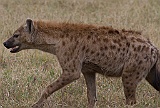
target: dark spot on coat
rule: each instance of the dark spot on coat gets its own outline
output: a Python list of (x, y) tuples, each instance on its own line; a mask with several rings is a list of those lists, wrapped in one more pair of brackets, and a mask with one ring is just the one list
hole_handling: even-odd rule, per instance
[(146, 47), (145, 45), (144, 45), (141, 50), (142, 51), (144, 51)]
[(145, 41), (139, 38), (136, 39), (138, 42), (145, 43)]
[(103, 47), (100, 47), (100, 50), (103, 51)]
[(70, 71), (74, 73), (76, 71), (73, 69)]
[(120, 50), (120, 48), (118, 48), (118, 53)]
[(139, 79), (139, 76), (137, 76), (136, 79)]
[(100, 55), (98, 51), (96, 54), (96, 56), (99, 56)]
[(127, 41), (126, 46), (129, 47), (130, 45), (129, 41), (128, 43)]
[(120, 46), (118, 47), (122, 47), (122, 44), (121, 43), (117, 44)]
[(136, 49), (138, 48), (134, 48), (134, 51), (138, 50)]
[(123, 77), (126, 79), (128, 79), (128, 76)]
[(65, 46), (65, 41), (62, 41), (62, 45)]
[(106, 50), (108, 50), (108, 47), (106, 46), (103, 48)]
[(83, 46), (82, 49), (83, 52), (85, 50), (85, 46)]
[(129, 82), (126, 82), (126, 84), (129, 84)]
[(67, 52), (65, 52), (64, 55), (65, 57), (67, 54)]
[(117, 43), (119, 42), (115, 39), (113, 39), (114, 44), (115, 43)]
[(101, 56), (105, 56), (105, 55), (104, 51), (101, 55)]
[(88, 35), (87, 37), (88, 41), (91, 37), (91, 35)]
[(121, 36), (121, 39), (124, 40), (126, 39), (126, 36)]
[(131, 90), (132, 94), (134, 91), (135, 90)]
[(131, 41), (134, 41), (135, 39), (135, 37), (131, 37)]
[(119, 34), (119, 31), (117, 30), (111, 29), (107, 32), (110, 34)]
[(61, 85), (64, 85), (66, 83), (62, 82)]
[(87, 48), (86, 51), (87, 54), (89, 52), (89, 48)]
[(96, 44), (96, 41), (94, 39), (93, 44)]
[(129, 74), (129, 77), (132, 77), (132, 74)]
[(115, 45), (111, 45), (110, 48), (112, 49), (116, 49), (116, 46)]
[(51, 85), (48, 87), (52, 88), (54, 86)]
[(137, 51), (140, 51), (141, 49), (141, 45), (139, 45), (137, 49)]
[(92, 51), (91, 50), (91, 54), (94, 54), (96, 52)]
[(70, 41), (73, 41), (73, 36), (71, 36), (70, 39)]
[(103, 41), (107, 43), (108, 42), (110, 41), (106, 38), (104, 38)]
[(153, 54), (154, 49), (152, 47), (151, 50), (151, 54)]
[(141, 59), (138, 63), (138, 65), (142, 64), (142, 60)]
[(121, 50), (125, 51), (125, 48), (124, 48)]

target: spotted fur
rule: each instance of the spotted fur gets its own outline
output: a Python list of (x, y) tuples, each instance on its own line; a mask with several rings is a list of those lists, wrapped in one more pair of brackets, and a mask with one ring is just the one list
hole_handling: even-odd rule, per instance
[(54, 82), (47, 87), (42, 94), (41, 98), (33, 106), (33, 108), (42, 108), (44, 100), (46, 100), (51, 94), (77, 79), (79, 79), (81, 73), (83, 74), (86, 81), (87, 88), (88, 106), (89, 108), (93, 108), (95, 106), (96, 98), (96, 88), (95, 81), (96, 73), (102, 74), (107, 77), (122, 77), (122, 80), (124, 88), (124, 92), (126, 99), (126, 103), (131, 105), (136, 103), (135, 92), (138, 84), (144, 77), (156, 90), (160, 91), (160, 59), (159, 52), (155, 46), (139, 32), (134, 31), (130, 30), (117, 30), (110, 27), (99, 26), (83, 24), (59, 23), (55, 22), (43, 21), (39, 21), (27, 19), (25, 24), (24, 24), (14, 32), (13, 36), (4, 42), (4, 46), (8, 48), (12, 48), (11, 52), (16, 53), (22, 50), (27, 49), (37, 49), (56, 55), (61, 66), (63, 71), (60, 77)]

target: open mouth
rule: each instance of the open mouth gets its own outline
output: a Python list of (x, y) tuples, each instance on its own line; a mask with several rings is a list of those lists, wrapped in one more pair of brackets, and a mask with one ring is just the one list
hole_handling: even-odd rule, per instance
[(18, 45), (16, 46), (11, 48), (10, 52), (13, 53), (15, 53), (19, 51), (20, 46)]

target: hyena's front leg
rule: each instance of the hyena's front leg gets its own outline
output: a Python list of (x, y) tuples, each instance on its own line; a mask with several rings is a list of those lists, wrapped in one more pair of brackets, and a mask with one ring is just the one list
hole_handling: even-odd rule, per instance
[(76, 72), (76, 69), (74, 72), (64, 71), (60, 77), (54, 82), (48, 86), (46, 88), (42, 94), (40, 100), (39, 98), (38, 102), (37, 102), (31, 107), (34, 108), (42, 108), (45, 100), (47, 99), (47, 96), (48, 98), (51, 94), (60, 89), (66, 85), (72, 82), (80, 77), (80, 72)]
[(87, 87), (87, 91), (88, 103), (88, 108), (94, 108), (95, 106), (96, 100), (97, 102), (96, 95), (96, 90), (95, 77), (95, 73), (83, 73), (86, 83)]
[(96, 91), (96, 73), (97, 71), (101, 71), (101, 70), (97, 65), (90, 63), (83, 63), (82, 70), (82, 72), (84, 76), (86, 83), (87, 87), (87, 91), (88, 103), (88, 108), (94, 108), (95, 106), (96, 100), (97, 102)]

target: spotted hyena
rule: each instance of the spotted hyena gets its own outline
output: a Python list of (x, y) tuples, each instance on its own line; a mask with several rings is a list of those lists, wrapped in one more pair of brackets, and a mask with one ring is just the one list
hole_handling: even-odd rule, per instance
[(83, 73), (86, 83), (87, 87), (88, 107), (93, 108), (97, 99), (96, 98), (96, 88), (95, 81), (96, 73), (98, 73), (108, 77), (122, 77), (124, 92), (126, 99), (126, 104), (132, 105), (136, 103), (135, 95), (137, 84), (144, 78), (158, 91), (160, 91), (160, 55), (158, 50), (148, 39), (144, 38), (140, 32), (133, 31), (119, 30), (114, 29), (110, 27), (98, 26), (83, 24), (59, 23), (55, 22), (43, 21), (38, 21), (27, 19), (25, 24), (19, 27), (13, 34), (13, 36), (3, 43), (6, 48), (11, 48), (10, 53), (16, 53), (25, 49), (37, 49), (56, 55), (61, 66), (63, 71), (60, 77), (56, 81), (51, 84), (45, 89), (37, 103), (32, 106), (34, 108), (38, 108), (42, 107), (44, 102), (51, 94), (65, 86), (70, 83), (80, 78), (80, 74)]

